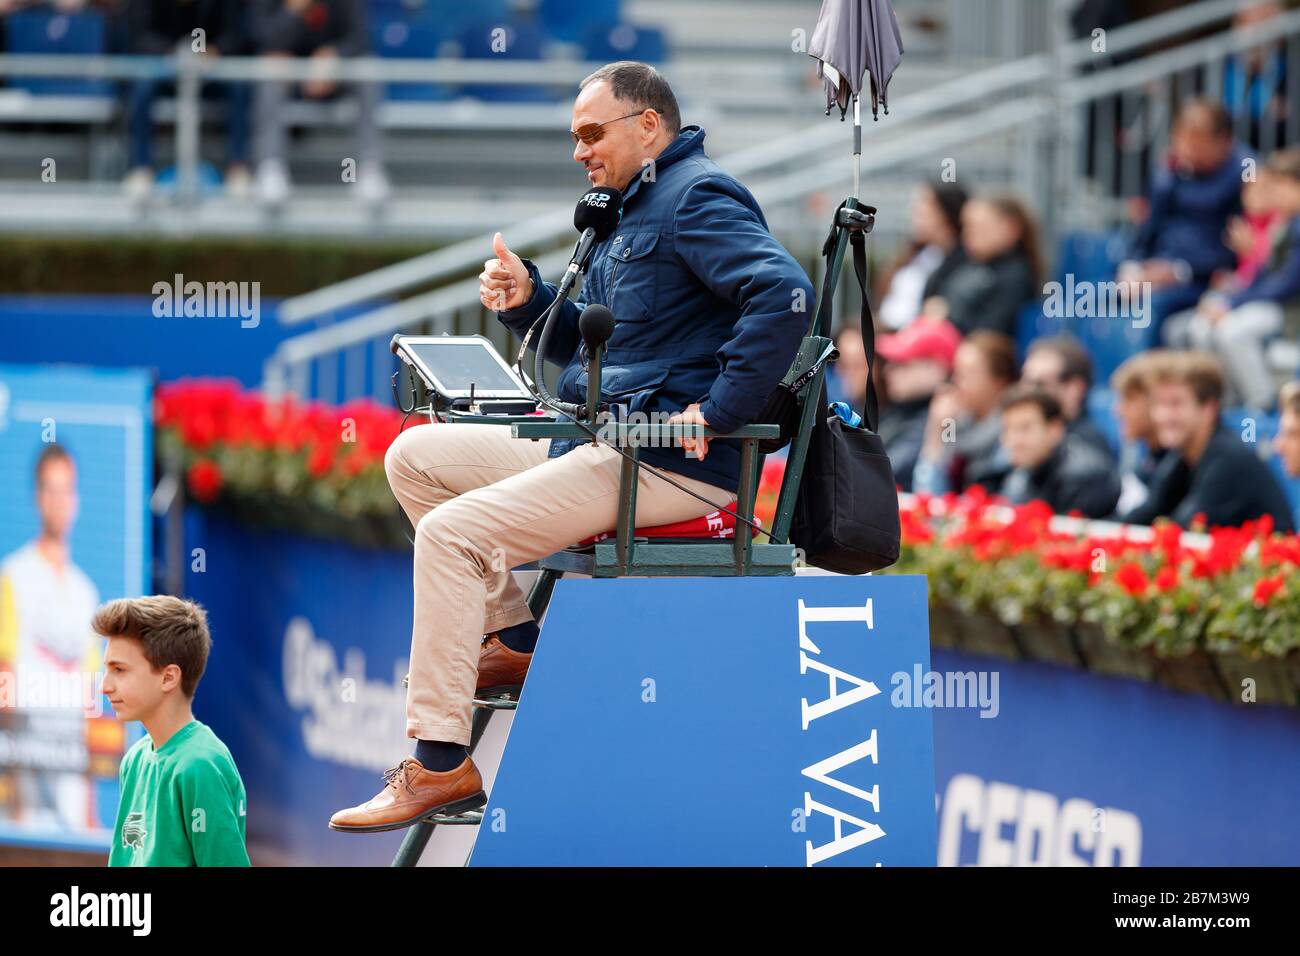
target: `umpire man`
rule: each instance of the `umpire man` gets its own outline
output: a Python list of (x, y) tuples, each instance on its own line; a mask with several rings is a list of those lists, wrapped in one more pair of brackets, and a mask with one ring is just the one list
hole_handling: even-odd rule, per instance
[[(814, 291), (803, 269), (773, 237), (752, 194), (704, 154), (704, 129), (681, 125), (677, 101), (666, 79), (645, 63), (626, 61), (607, 65), (583, 80), (572, 113), (573, 156), (593, 186), (614, 186), (624, 193), (624, 216), (615, 232), (594, 248), (579, 300), (562, 306), (546, 357), (564, 367), (555, 387), (558, 399), (578, 403), (586, 398), (578, 319), (586, 304), (605, 304), (617, 319), (602, 373), (602, 398), (633, 413), (673, 413), (668, 422), (698, 423), (725, 433), (751, 422), (793, 362), (814, 305)], [(474, 692), (523, 684), (539, 630), (509, 570), (615, 527), (622, 457), (606, 445), (574, 440), (514, 440), (506, 428), (467, 424), (436, 424), (405, 430), (386, 452), (389, 485), (416, 528), (414, 564), (414, 619), (407, 704), (407, 736), (417, 740), (414, 756), (387, 772), (385, 789), (367, 803), (334, 814), (333, 829), (359, 832), (407, 827), (432, 812), (457, 812), (485, 804), (480, 774), (468, 754)], [(521, 337), (553, 300), (557, 290), (497, 235), (480, 279), (482, 302)], [(736, 500), (740, 454), (735, 442), (683, 439), (680, 447), (642, 449), (642, 461), (675, 473), (675, 480), (722, 507)], [(636, 499), (636, 525), (645, 527), (697, 518), (715, 509), (641, 468)]]

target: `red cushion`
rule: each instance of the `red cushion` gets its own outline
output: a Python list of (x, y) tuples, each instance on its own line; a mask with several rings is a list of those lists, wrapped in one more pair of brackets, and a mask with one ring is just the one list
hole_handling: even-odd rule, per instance
[[(729, 509), (718, 511), (696, 518), (670, 524), (635, 529), (634, 536), (647, 538), (668, 537), (682, 537), (716, 539), (733, 537), (737, 523), (733, 506)], [(613, 530), (582, 539), (577, 546), (586, 546), (598, 542), (616, 538), (616, 531)], [(760, 521), (755, 518), (755, 524), (762, 526)]]

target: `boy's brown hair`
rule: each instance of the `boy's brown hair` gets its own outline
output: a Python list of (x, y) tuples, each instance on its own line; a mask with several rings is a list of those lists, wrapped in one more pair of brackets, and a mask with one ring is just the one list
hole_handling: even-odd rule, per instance
[(1031, 385), (1019, 384), (1009, 389), (1002, 397), (1000, 407), (1004, 412), (1021, 406), (1032, 406), (1038, 409), (1046, 423), (1059, 421), (1064, 423), (1064, 413), (1059, 401), (1051, 394), (1044, 389)]
[(1279, 398), (1279, 411), (1288, 411), (1296, 415), (1300, 415), (1300, 381), (1292, 381), (1282, 387)]
[(1167, 363), (1173, 355), (1172, 351), (1161, 349), (1152, 349), (1132, 356), (1120, 365), (1113, 373), (1110, 380), (1110, 388), (1118, 395), (1127, 396), (1149, 392), (1152, 377), (1161, 363)]
[(1225, 386), (1224, 372), (1218, 360), (1209, 353), (1191, 351), (1174, 355), (1153, 364), (1147, 381), (1150, 385), (1165, 384), (1178, 384), (1189, 387), (1199, 405), (1206, 405), (1212, 400), (1221, 405)]
[(187, 698), (193, 699), (198, 683), (204, 672), (211, 647), (211, 640), (204, 609), (198, 604), (168, 595), (155, 595), (136, 598), (112, 600), (97, 609), (91, 625), (95, 632), (106, 637), (125, 637), (137, 640), (141, 643), (144, 656), (156, 671), (174, 663), (181, 669), (181, 690)]
[(986, 367), (993, 378), (1008, 384), (1016, 381), (1018, 377), (1015, 342), (1008, 336), (991, 330), (977, 330), (966, 336), (965, 343), (977, 348), (983, 357)]
[(1273, 154), (1263, 167), (1267, 172), (1296, 181), (1300, 181), (1300, 148), (1293, 148), (1281, 150)]

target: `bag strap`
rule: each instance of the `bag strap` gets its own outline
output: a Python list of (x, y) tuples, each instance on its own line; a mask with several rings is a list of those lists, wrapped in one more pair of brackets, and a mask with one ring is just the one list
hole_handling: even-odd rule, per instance
[[(840, 225), (840, 217), (847, 200), (837, 208), (835, 218), (822, 251), (826, 261), (825, 273), (821, 295), (821, 301), (826, 304), (827, 318), (826, 328), (829, 332), (833, 326), (834, 301), (832, 283), (834, 254), (840, 228), (848, 228), (854, 271), (861, 296), (863, 315), (859, 324), (868, 370), (864, 406), (864, 421), (870, 431), (877, 432), (879, 423), (879, 404), (873, 381), (874, 368), (876, 364), (874, 318), (867, 289), (867, 274), (864, 230)], [(875, 210), (870, 207), (864, 207), (874, 215)]]
[(874, 367), (876, 363), (874, 317), (867, 289), (865, 245), (865, 235), (859, 231), (853, 231), (850, 236), (854, 268), (861, 295), (863, 315), (860, 324), (860, 330), (863, 340), (864, 353), (868, 364), (868, 368), (864, 406), (865, 418), (868, 429), (874, 433), (878, 431), (879, 419), (879, 409), (877, 392), (873, 380)]

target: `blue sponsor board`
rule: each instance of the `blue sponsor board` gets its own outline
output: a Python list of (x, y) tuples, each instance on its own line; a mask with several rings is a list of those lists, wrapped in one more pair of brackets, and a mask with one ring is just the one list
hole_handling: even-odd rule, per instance
[(559, 582), (473, 855), (474, 865), (931, 865), (935, 858), (931, 710), (890, 704), (891, 674), (930, 666), (924, 578), (811, 577), (576, 580)]
[[(926, 629), (923, 612), (910, 602), (898, 620), (889, 591), (862, 590), (867, 578), (561, 581), (557, 589), (473, 862), (506, 862), (512, 851), (497, 837), (549, 828), (526, 855), (620, 863), (807, 862), (807, 850), (834, 840), (833, 816), (807, 809), (805, 798), (882, 827), (888, 834), (816, 865), (895, 863), (893, 814), (917, 803), (908, 777), (897, 791), (888, 782), (918, 760), (907, 748), (907, 721), (927, 713), (933, 720), (934, 770), (927, 784), (932, 860), (944, 865), (1055, 863), (1067, 865), (1252, 865), (1300, 862), (1300, 713), (1263, 706), (1232, 706), (1142, 683), (1043, 664), (1013, 663), (939, 650), (863, 664), (855, 656), (873, 642)], [(403, 688), (411, 625), (411, 558), (244, 526), (216, 513), (190, 512), (186, 548), (205, 548), (206, 570), (188, 576), (189, 592), (209, 606), (215, 645), (195, 710), (232, 748), (249, 793), (248, 833), (269, 858), (298, 863), (381, 864), (390, 861), (402, 834), (338, 835), (325, 826), (332, 811), (370, 798), (383, 785), (378, 772), (406, 755)], [(803, 707), (830, 698), (829, 676), (814, 663), (872, 681), (882, 692), (802, 726)], [(866, 740), (875, 727), (878, 764), (866, 755), (825, 775), (864, 792), (879, 784), (880, 807), (803, 772)], [(860, 622), (811, 622), (802, 674), (798, 607), (864, 607), (873, 598), (873, 629)], [(936, 703), (953, 704), (948, 676), (967, 674), (965, 706), (930, 706), (931, 674), (946, 684)], [(671, 788), (686, 788), (666, 810), (659, 802)], [(640, 789), (625, 803), (609, 802), (633, 784)], [(902, 587), (924, 593), (921, 579), (902, 579)], [(852, 693), (857, 685), (838, 680), (835, 692)], [(557, 727), (545, 711), (568, 715)]]
[(939, 790), (938, 861), (942, 865), (1229, 866), (1300, 865), (1300, 712), (1263, 705), (1234, 706), (1132, 680), (1101, 677), (1047, 664), (1006, 662), (936, 650), (933, 669), (940, 674), (997, 674), (996, 708), (954, 707), (935, 708), (935, 756)]

